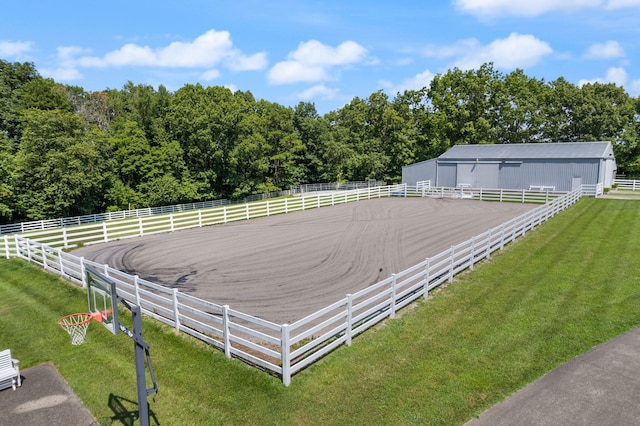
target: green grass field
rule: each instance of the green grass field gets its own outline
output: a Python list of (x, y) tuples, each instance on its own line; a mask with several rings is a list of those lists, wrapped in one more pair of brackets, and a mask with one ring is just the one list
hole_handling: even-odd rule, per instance
[[(235, 360), (227, 360), (223, 354), (191, 338), (174, 334), (172, 330), (151, 320), (145, 319), (145, 339), (149, 343), (160, 390), (154, 401), (150, 397), (150, 409), (160, 425), (225, 425), (392, 424), (396, 425), (463, 424), (500, 400), (567, 360), (640, 324), (640, 261), (640, 203), (632, 200), (584, 199), (474, 269), (458, 277), (450, 286), (431, 293), (430, 300), (418, 302), (393, 319), (355, 338), (352, 347), (342, 347), (294, 377), (290, 386), (285, 388), (279, 379)], [(136, 401), (135, 373), (132, 341), (125, 335), (114, 336), (97, 323), (90, 325), (85, 345), (72, 347), (69, 336), (55, 322), (65, 314), (86, 311), (86, 292), (24, 262), (12, 259), (0, 261), (0, 342), (11, 349), (23, 369), (45, 362), (53, 363), (101, 424), (119, 424), (108, 405), (110, 393), (123, 400)], [(128, 409), (136, 410), (135, 404), (129, 403)]]

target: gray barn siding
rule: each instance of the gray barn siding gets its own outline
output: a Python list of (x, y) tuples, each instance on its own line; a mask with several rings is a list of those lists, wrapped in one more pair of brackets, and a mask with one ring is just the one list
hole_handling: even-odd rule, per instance
[(599, 164), (599, 160), (577, 159), (573, 160), (533, 160), (523, 161), (517, 168), (510, 165), (501, 168), (500, 173), (500, 187), (507, 189), (528, 189), (533, 185), (555, 186), (555, 189), (559, 191), (570, 191), (572, 187), (573, 178), (581, 178), (583, 184), (594, 184), (598, 182)]
[(465, 145), (455, 146), (438, 158), (408, 166), (403, 168), (403, 182), (413, 186), (418, 181), (429, 179), (434, 186), (454, 187), (463, 184), (478, 188), (528, 189), (532, 186), (548, 186), (560, 191), (570, 191), (580, 184), (594, 184), (603, 183), (605, 188), (611, 187), (615, 175), (616, 165), (611, 144), (607, 142), (579, 142), (573, 143), (495, 145)]
[(437, 177), (436, 172), (437, 165), (436, 164), (436, 159), (432, 159), (403, 167), (402, 172), (402, 182), (407, 184), (413, 186), (419, 181), (431, 180), (431, 184), (435, 186)]

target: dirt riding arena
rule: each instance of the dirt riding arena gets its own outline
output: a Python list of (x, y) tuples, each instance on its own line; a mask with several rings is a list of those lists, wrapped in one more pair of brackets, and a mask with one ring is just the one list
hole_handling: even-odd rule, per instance
[(530, 204), (486, 202), (467, 200), (416, 198), (384, 198), (350, 203), (246, 221), (161, 234), (84, 247), (73, 253), (165, 286), (171, 287), (217, 304), (228, 304), (231, 308), (278, 323), (289, 323), (302, 318), (352, 293), (387, 277), (536, 207)]

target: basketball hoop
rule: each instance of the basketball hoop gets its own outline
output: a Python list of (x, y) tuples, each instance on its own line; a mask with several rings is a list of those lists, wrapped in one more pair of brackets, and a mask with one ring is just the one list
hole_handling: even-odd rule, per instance
[(77, 313), (68, 315), (63, 317), (58, 320), (58, 324), (69, 333), (73, 345), (79, 345), (85, 342), (86, 331), (91, 320), (102, 321), (102, 316), (100, 312), (94, 313)]

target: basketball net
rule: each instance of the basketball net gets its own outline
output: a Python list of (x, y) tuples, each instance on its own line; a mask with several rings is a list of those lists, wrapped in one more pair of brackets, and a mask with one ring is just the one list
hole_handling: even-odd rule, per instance
[(100, 321), (102, 318), (100, 311), (95, 313), (77, 313), (68, 315), (63, 317), (58, 320), (58, 324), (69, 333), (73, 345), (79, 345), (85, 342), (86, 331), (91, 320), (96, 320)]

